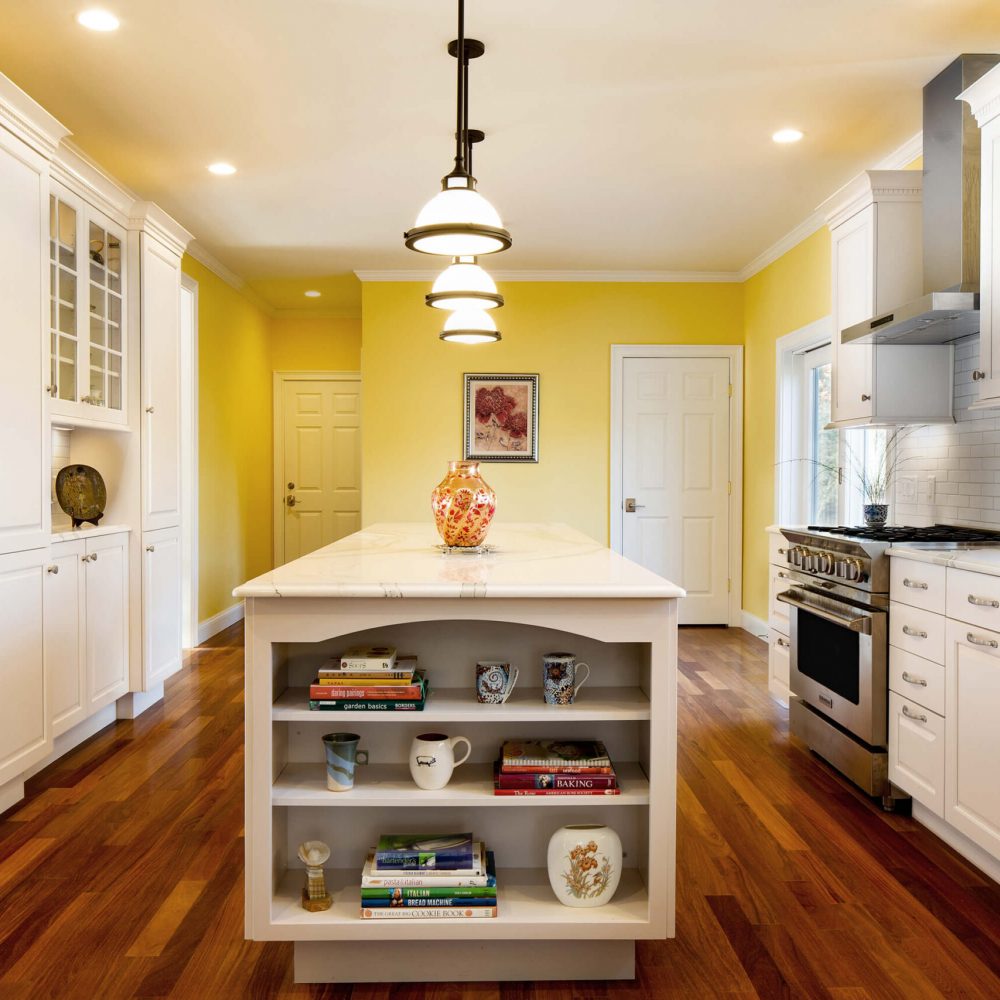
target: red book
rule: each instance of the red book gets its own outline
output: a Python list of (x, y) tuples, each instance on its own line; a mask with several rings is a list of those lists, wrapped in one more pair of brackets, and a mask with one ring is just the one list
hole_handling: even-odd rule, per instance
[[(568, 766), (559, 768), (559, 774), (570, 775), (614, 775), (614, 770), (612, 766), (602, 767), (574, 767)], [(529, 775), (554, 773), (551, 766), (537, 766), (523, 765), (517, 766), (503, 765), (502, 774), (509, 775), (525, 774)]]
[(366, 686), (350, 687), (324, 684), (314, 681), (309, 687), (309, 699), (317, 701), (349, 701), (369, 699), (382, 700), (419, 701), (425, 696), (425, 681), (423, 673), (417, 672), (417, 682), (408, 685), (388, 686)]
[(497, 787), (504, 790), (565, 790), (581, 793), (617, 789), (617, 779), (615, 774), (520, 773), (511, 773), (503, 772), (496, 776)]
[(575, 795), (597, 796), (608, 795), (619, 795), (622, 791), (618, 788), (594, 789), (590, 790), (582, 789), (575, 790), (571, 789), (520, 789), (500, 788), (495, 786), (493, 794), (501, 796), (519, 796), (550, 795), (558, 796)]

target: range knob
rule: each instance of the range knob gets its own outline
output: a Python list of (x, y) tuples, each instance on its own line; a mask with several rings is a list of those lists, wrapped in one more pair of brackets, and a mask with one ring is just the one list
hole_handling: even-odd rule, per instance
[(849, 558), (845, 560), (846, 564), (847, 579), (851, 581), (860, 581), (862, 578), (862, 564), (860, 560), (856, 558)]
[(833, 572), (835, 559), (833, 553), (821, 550), (816, 553), (817, 559), (817, 570), (822, 573), (828, 574)]

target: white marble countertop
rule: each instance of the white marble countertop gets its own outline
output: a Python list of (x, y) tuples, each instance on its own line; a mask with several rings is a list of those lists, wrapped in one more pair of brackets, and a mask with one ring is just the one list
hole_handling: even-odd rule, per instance
[(89, 537), (103, 536), (125, 532), (132, 530), (126, 525), (116, 525), (112, 524), (95, 526), (90, 524), (86, 524), (74, 529), (68, 525), (64, 527), (58, 526), (51, 536), (52, 543), (82, 539)]
[(923, 548), (918, 545), (908, 546), (904, 543), (890, 547), (887, 551), (887, 555), (901, 558), (996, 576), (1000, 576), (1000, 546), (964, 549), (935, 549)]
[(437, 547), (441, 542), (432, 523), (385, 523), (374, 525), (247, 582), (233, 591), (237, 598), (256, 597), (585, 598), (681, 598), (685, 590), (617, 554), (570, 527), (562, 524), (493, 524), (486, 542), (494, 551), (481, 555), (441, 552)]

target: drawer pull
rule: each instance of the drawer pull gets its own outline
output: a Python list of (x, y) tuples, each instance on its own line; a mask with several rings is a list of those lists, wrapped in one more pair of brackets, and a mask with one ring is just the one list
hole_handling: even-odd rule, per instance
[(928, 683), (927, 680), (910, 674), (906, 671), (902, 671), (902, 679), (906, 682), (923, 687), (927, 687)]
[(785, 548), (779, 547), (776, 552), (780, 555), (785, 555), (787, 551)]
[(791, 646), (788, 640), (781, 637), (776, 638), (776, 644), (780, 647), (787, 647)]
[(912, 580), (908, 578), (904, 578), (903, 585), (908, 588), (920, 590), (927, 590), (929, 585), (925, 582)]
[(968, 602), (972, 605), (979, 607), (983, 607), (1000, 608), (1000, 601), (989, 598), (978, 597), (972, 594), (968, 594)]
[(778, 571), (777, 576), (778, 577), (784, 579), (785, 579), (789, 578), (789, 574), (784, 571)]
[(922, 630), (912, 629), (905, 624), (902, 628), (903, 634), (908, 636), (922, 639), (926, 639), (928, 637), (928, 633)]
[(924, 723), (928, 723), (928, 718), (926, 715), (922, 714), (911, 713), (908, 709), (906, 705), (902, 705), (902, 713), (906, 718)]
[(988, 639), (978, 638), (972, 633), (967, 633), (967, 641), (971, 644), (979, 646), (994, 648), (998, 648), (1000, 645), (996, 639)]

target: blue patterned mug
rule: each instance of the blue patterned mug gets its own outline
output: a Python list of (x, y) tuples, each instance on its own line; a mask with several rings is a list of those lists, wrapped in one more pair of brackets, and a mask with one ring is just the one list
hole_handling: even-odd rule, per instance
[(368, 764), (368, 752), (357, 748), (361, 738), (358, 734), (342, 732), (323, 735), (326, 757), (327, 786), (330, 791), (346, 791), (352, 789), (354, 785), (356, 764)]
[[(554, 652), (543, 655), (543, 690), (544, 700), (547, 704), (560, 705), (572, 704), (578, 691), (589, 678), (590, 668), (587, 663), (577, 662), (574, 654), (565, 652)], [(582, 680), (577, 680), (577, 672), (581, 667), (587, 671)]]
[(495, 704), (502, 704), (507, 701), (517, 681), (519, 674), (518, 668), (505, 661), (478, 661), (476, 665), (476, 680), (477, 698), (480, 703)]

